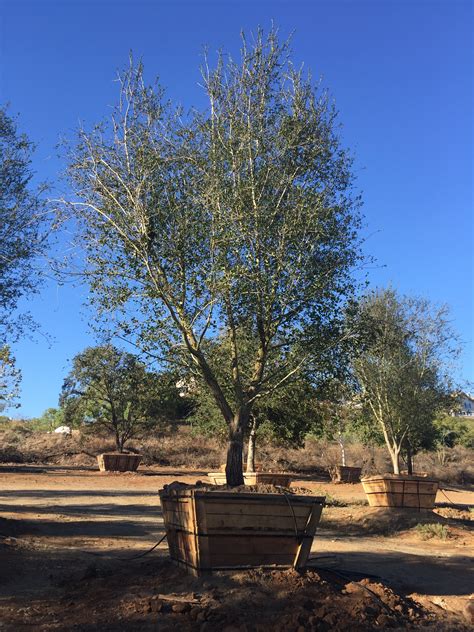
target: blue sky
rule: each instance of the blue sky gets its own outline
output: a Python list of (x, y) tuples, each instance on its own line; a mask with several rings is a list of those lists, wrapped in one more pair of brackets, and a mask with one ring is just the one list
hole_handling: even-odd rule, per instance
[[(376, 257), (379, 265), (369, 272), (373, 286), (391, 283), (403, 293), (422, 295), (451, 306), (453, 322), (465, 343), (460, 376), (474, 381), (473, 254), (474, 237), (472, 205), (472, 2), (460, 0), (273, 0), (192, 0), (80, 0), (46, 1), (0, 0), (0, 103), (11, 103), (11, 111), (20, 113), (21, 128), (39, 145), (33, 162), (38, 177), (55, 183), (63, 166), (54, 147), (61, 135), (71, 135), (79, 120), (90, 123), (105, 117), (117, 95), (116, 70), (126, 64), (129, 50), (142, 57), (148, 76), (158, 75), (171, 96), (187, 106), (204, 103), (198, 84), (202, 47), (207, 44), (211, 52), (221, 47), (233, 53), (238, 51), (240, 30), (252, 31), (259, 25), (269, 28), (272, 18), (284, 37), (293, 31), (293, 60), (304, 63), (316, 78), (321, 75), (337, 101), (345, 143), (355, 151), (359, 187), (363, 191), (368, 253)], [(23, 375), (21, 415), (33, 416), (56, 404), (60, 388), (69, 359), (93, 340), (87, 324), (94, 317), (81, 308), (87, 289), (60, 286), (48, 280), (41, 294), (26, 304), (54, 342), (50, 345), (41, 337), (20, 342), (14, 348)]]

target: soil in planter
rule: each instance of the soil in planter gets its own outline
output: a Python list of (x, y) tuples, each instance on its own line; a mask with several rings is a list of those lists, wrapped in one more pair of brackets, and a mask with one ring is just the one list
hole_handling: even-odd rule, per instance
[(176, 481), (169, 485), (165, 485), (163, 489), (169, 491), (185, 489), (199, 489), (200, 491), (219, 492), (246, 493), (288, 494), (297, 495), (305, 495), (314, 496), (320, 494), (315, 494), (314, 490), (300, 487), (296, 488), (291, 488), (260, 483), (255, 485), (244, 485), (233, 487), (226, 485), (216, 485), (201, 481), (198, 481), (194, 484), (187, 484)]

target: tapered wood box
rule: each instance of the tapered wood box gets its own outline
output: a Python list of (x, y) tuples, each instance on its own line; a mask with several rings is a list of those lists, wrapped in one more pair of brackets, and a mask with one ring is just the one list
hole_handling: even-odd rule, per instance
[(325, 498), (321, 497), (284, 494), (241, 493), (236, 492), (200, 490), (196, 488), (177, 489), (170, 485), (159, 492), (160, 496), (170, 555), (174, 562), (187, 568), (190, 573), (199, 575), (218, 570), (267, 566), (303, 568), (306, 563), (321, 514)]
[[(285, 487), (289, 487), (292, 479), (292, 475), (285, 473), (262, 472), (258, 471), (256, 472), (247, 472), (243, 473), (245, 485), (255, 485), (260, 484), (275, 485)], [(218, 485), (226, 485), (226, 476), (225, 472), (208, 472), (208, 477), (213, 484)]]
[(338, 483), (356, 483), (360, 482), (360, 478), (362, 470), (362, 467), (355, 467), (347, 466), (337, 465), (330, 468), (329, 473), (333, 482)]
[(106, 453), (100, 454), (97, 458), (100, 471), (117, 471), (121, 472), (132, 471), (136, 471), (141, 461), (141, 455), (120, 453)]
[(370, 506), (377, 507), (405, 508), (414, 509), (420, 511), (430, 510), (434, 508), (436, 494), (438, 487), (438, 481), (422, 476), (396, 475), (385, 474), (363, 478), (362, 477), (361, 481)]

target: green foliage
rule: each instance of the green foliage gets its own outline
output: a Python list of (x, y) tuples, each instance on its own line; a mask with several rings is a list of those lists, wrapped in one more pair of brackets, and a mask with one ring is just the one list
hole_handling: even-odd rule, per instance
[(19, 389), (21, 377), (21, 372), (15, 367), (15, 359), (12, 355), (8, 345), (0, 346), (0, 412), (6, 408), (11, 407), (19, 393)]
[[(200, 374), (230, 430), (229, 468), (241, 479), (241, 447), (255, 404), (309, 364), (313, 346), (320, 347), (322, 339), (331, 347), (340, 332), (342, 307), (354, 288), (352, 269), (359, 261), (360, 200), (353, 190), (352, 159), (338, 138), (336, 109), (330, 96), (291, 64), (288, 44), (279, 42), (274, 29), (266, 38), (260, 30), (251, 47), (243, 37), (240, 62), (221, 54), (214, 69), (206, 65), (203, 71), (203, 84), (209, 106), (204, 112), (193, 110), (187, 118), (169, 104), (158, 84), (145, 85), (142, 66), (132, 64), (120, 77), (121, 95), (111, 120), (95, 127), (90, 133), (80, 129), (77, 143), (69, 149), (69, 175), (75, 198), (64, 206), (71, 211), (80, 232), (78, 246), (86, 248), (87, 276), (98, 313), (125, 337), (157, 357), (170, 358), (169, 349), (186, 351), (170, 357), (187, 358), (188, 368)], [(229, 335), (225, 378), (217, 378), (206, 344), (224, 332)], [(232, 384), (233, 401), (226, 398), (227, 384)]]
[(429, 524), (421, 523), (415, 526), (416, 531), (422, 540), (427, 540), (435, 538), (445, 540), (447, 540), (450, 536), (449, 530), (447, 526), (439, 523), (433, 523)]
[(39, 254), (44, 250), (46, 237), (46, 217), (44, 204), (41, 200), (39, 191), (33, 191), (29, 185), (32, 177), (31, 160), (33, 146), (26, 136), (18, 133), (15, 120), (7, 114), (6, 108), (0, 107), (0, 285), (0, 340), (14, 339), (18, 337), (28, 319), (23, 315), (22, 319), (12, 316), (22, 296), (36, 291), (40, 281), (40, 276), (34, 264)]
[(74, 358), (72, 370), (65, 380), (60, 401), (61, 406), (64, 410), (64, 421), (69, 425), (80, 425), (83, 429), (93, 432), (99, 429), (106, 430), (114, 436), (118, 450), (122, 451), (127, 441), (172, 421), (182, 408), (183, 404), (180, 399), (178, 390), (169, 375), (158, 375), (148, 371), (145, 365), (134, 355), (120, 350), (110, 345), (87, 348)]
[(64, 414), (64, 409), (51, 407), (45, 410), (40, 417), (29, 420), (28, 425), (34, 432), (51, 432), (61, 425), (65, 425)]
[(437, 441), (439, 445), (450, 448), (459, 445), (469, 448), (474, 448), (474, 418), (453, 416), (445, 413), (439, 415), (435, 420), (434, 424), (437, 432)]
[(412, 454), (423, 448), (428, 449), (433, 447), (437, 436), (434, 420), (437, 414), (447, 406), (450, 400), (449, 360), (457, 353), (455, 339), (448, 324), (446, 307), (435, 309), (425, 300), (400, 297), (391, 289), (372, 293), (362, 302), (359, 316), (361, 329), (365, 337), (364, 347), (354, 362), (354, 371), (361, 390), (360, 400), (362, 405), (361, 421), (366, 430), (366, 435), (380, 441), (384, 439), (391, 456), (395, 472), (398, 473), (400, 451), (405, 450), (409, 462)]
[[(304, 438), (315, 424), (316, 406), (316, 392), (309, 382), (300, 381), (292, 382), (257, 401), (252, 409), (252, 418), (256, 423), (257, 438), (270, 440), (283, 446), (290, 447), (300, 447), (304, 442)], [(194, 392), (195, 409), (189, 417), (189, 421), (195, 430), (200, 433), (209, 436), (217, 437), (224, 441), (228, 434), (228, 428), (214, 400), (202, 383)], [(228, 399), (232, 402), (232, 393), (227, 393)]]

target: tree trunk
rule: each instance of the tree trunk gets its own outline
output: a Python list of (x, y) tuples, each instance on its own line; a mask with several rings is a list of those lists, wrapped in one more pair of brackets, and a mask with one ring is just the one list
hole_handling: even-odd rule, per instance
[(255, 419), (253, 416), (252, 420), (248, 443), (247, 461), (246, 466), (246, 472), (255, 472), (255, 457), (256, 435), (257, 435), (256, 430), (257, 424)]
[(410, 442), (407, 442), (406, 449), (406, 455), (407, 471), (408, 475), (413, 475), (413, 459), (411, 447), (409, 443)]
[(117, 428), (115, 430), (115, 436), (116, 448), (117, 452), (122, 453), (123, 451), (123, 440)]
[(250, 412), (242, 407), (235, 415), (229, 429), (229, 441), (227, 453), (226, 470), (226, 480), (228, 485), (234, 487), (244, 484), (243, 471), (243, 438), (248, 425)]
[(338, 433), (338, 441), (341, 451), (341, 462), (342, 466), (346, 467), (346, 462), (345, 443), (342, 434), (343, 433)]
[(399, 449), (395, 448), (389, 448), (389, 451), (392, 462), (393, 472), (394, 474), (399, 475), (400, 473), (400, 465), (399, 460), (400, 453)]

